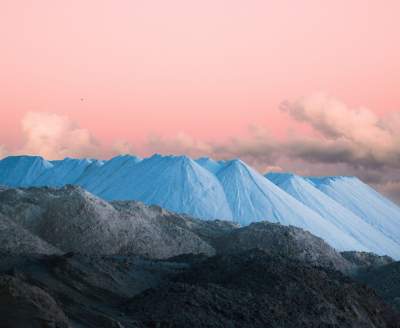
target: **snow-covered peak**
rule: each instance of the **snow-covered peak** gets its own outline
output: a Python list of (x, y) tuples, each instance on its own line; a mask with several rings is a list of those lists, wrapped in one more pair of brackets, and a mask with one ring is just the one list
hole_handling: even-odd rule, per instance
[(68, 157), (63, 160), (59, 161), (50, 168), (44, 172), (33, 181), (32, 185), (37, 186), (43, 186), (60, 187), (66, 184), (71, 184), (75, 183), (86, 169), (89, 166), (96, 160), (86, 159), (87, 158), (82, 159), (68, 158)]
[(232, 215), (222, 188), (217, 179), (213, 174), (198, 164), (187, 156), (164, 156), (159, 155), (144, 159), (139, 163), (122, 179), (116, 178), (104, 192), (100, 194), (103, 198), (114, 200), (124, 200), (133, 199), (141, 201), (147, 204), (155, 204), (176, 212), (183, 213), (187, 213), (200, 218), (210, 218), (231, 219)]
[(185, 165), (192, 165), (192, 163), (196, 163), (192, 159), (185, 155), (176, 156), (172, 155), (170, 156), (165, 156), (165, 158), (168, 158), (177, 160), (179, 162), (184, 164)]
[(104, 161), (102, 166), (96, 167), (91, 166), (86, 169), (77, 181), (76, 183), (82, 186), (94, 194), (99, 195), (106, 190), (113, 183), (119, 183), (119, 180), (123, 180), (127, 174), (128, 176), (132, 170), (136, 165), (142, 161), (142, 159), (136, 156), (128, 155), (120, 155), (115, 157), (114, 157), (107, 161)]
[(24, 163), (32, 165), (38, 163), (42, 163), (44, 166), (48, 167), (52, 167), (51, 163), (40, 156), (22, 155), (18, 155), (14, 156), (8, 156), (1, 160), (2, 163), (8, 163), (8, 165), (17, 165), (21, 163)]
[(247, 167), (248, 165), (241, 160), (242, 159), (236, 158), (228, 161), (226, 161), (225, 165), (227, 166), (231, 166), (241, 168)]
[(208, 170), (212, 173), (215, 174), (222, 168), (224, 164), (216, 161), (208, 157), (202, 157), (197, 159), (196, 158), (196, 163), (197, 163)]
[(266, 177), (282, 189), (332, 223), (342, 231), (344, 231), (359, 242), (358, 250), (366, 249), (380, 255), (386, 254), (396, 258), (400, 258), (400, 245), (395, 242), (391, 239), (358, 216), (347, 208), (343, 206), (322, 192), (306, 179), (294, 174), (281, 174), (268, 174)]
[(354, 213), (366, 222), (370, 224), (382, 232), (396, 242), (400, 244), (400, 207), (395, 204), (359, 179), (355, 177), (334, 177), (318, 178), (312, 177), (307, 179), (312, 182), (315, 187)]
[(128, 160), (137, 161), (135, 162), (139, 162), (143, 159), (142, 158), (134, 155), (128, 154), (123, 154), (116, 156), (107, 161), (113, 161)]
[(290, 172), (270, 172), (265, 175), (268, 179), (276, 184), (277, 184), (281, 181), (285, 181), (292, 178), (299, 177), (295, 174)]
[(148, 160), (153, 159), (151, 160), (160, 159), (165, 157), (169, 157), (158, 153), (154, 153), (154, 154), (148, 157), (143, 159), (144, 160)]
[(254, 169), (247, 165), (246, 163), (239, 159), (231, 159), (233, 160), (225, 161), (223, 168), (224, 172), (228, 172), (230, 171), (234, 173), (239, 175), (257, 173)]
[(19, 186), (23, 187), (32, 185), (35, 179), (47, 170), (52, 168), (54, 165), (46, 160), (39, 156), (9, 156), (0, 161), (0, 184), (8, 185), (12, 187)]
[(259, 221), (266, 220), (270, 222), (280, 223), (284, 225), (293, 225), (304, 229), (326, 240), (333, 246), (338, 249), (357, 249), (362, 247), (356, 240), (324, 218), (314, 211), (297, 200), (240, 160), (232, 160), (224, 168), (219, 171), (217, 175), (223, 186), (233, 214), (234, 220), (244, 225)]
[(67, 161), (75, 162), (79, 161), (80, 162), (86, 162), (90, 163), (96, 159), (88, 158), (78, 158), (66, 157), (61, 161), (64, 162), (69, 162)]
[(191, 164), (196, 162), (188, 156), (186, 155), (167, 155), (155, 154), (150, 157), (144, 159), (146, 160), (155, 161), (161, 160), (164, 161), (170, 161), (176, 163), (180, 163), (186, 165), (193, 165)]

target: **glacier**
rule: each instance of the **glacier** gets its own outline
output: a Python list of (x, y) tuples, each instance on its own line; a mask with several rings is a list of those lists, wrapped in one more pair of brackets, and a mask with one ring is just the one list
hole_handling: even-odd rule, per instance
[(222, 219), (245, 225), (262, 220), (300, 227), (322, 238), (339, 251), (348, 250), (370, 251), (400, 259), (400, 208), (370, 187), (354, 177), (303, 177), (292, 174), (270, 174), (264, 176), (240, 160), (217, 161), (206, 156), (195, 160), (185, 156), (165, 156), (157, 154), (143, 159), (132, 155), (121, 155), (108, 160), (67, 158), (63, 160), (49, 161), (38, 156), (11, 156), (0, 160), (0, 185), (15, 187), (46, 186), (58, 188), (68, 184), (78, 185), (99, 197), (108, 200), (137, 200), (149, 205), (158, 205), (168, 210), (204, 219)]

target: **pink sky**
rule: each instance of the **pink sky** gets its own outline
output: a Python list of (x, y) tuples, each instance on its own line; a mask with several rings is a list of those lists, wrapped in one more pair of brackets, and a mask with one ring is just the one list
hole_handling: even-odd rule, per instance
[(284, 1), (234, 1), (195, 1), (73, 0), (65, 1), (43, 0), (6, 0), (0, 2), (0, 104), (1, 118), (0, 143), (11, 150), (22, 145), (21, 121), (28, 111), (62, 114), (88, 130), (105, 146), (118, 138), (137, 145), (153, 134), (171, 138), (180, 132), (200, 140), (223, 140), (232, 136), (245, 136), (249, 125), (256, 124), (281, 137), (292, 123), (287, 115), (278, 111), (279, 104), (286, 99), (292, 100), (321, 91), (333, 96), (352, 107), (365, 106), (379, 114), (398, 111), (400, 107), (400, 36), (400, 1)]

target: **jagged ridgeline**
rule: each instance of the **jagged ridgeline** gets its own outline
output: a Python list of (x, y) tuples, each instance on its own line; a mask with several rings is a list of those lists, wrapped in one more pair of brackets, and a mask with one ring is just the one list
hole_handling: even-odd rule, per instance
[(124, 155), (106, 161), (93, 159), (76, 159), (68, 158), (56, 161), (48, 161), (40, 157), (30, 156), (20, 156), (8, 157), (0, 161), (0, 184), (11, 187), (36, 187), (45, 186), (58, 188), (70, 184), (77, 185), (104, 200), (111, 201), (137, 200), (149, 205), (157, 205), (177, 213), (184, 213), (193, 217), (207, 220), (214, 219), (226, 220), (243, 226), (256, 222), (265, 221), (302, 228), (323, 239), (331, 246), (340, 251), (363, 251), (400, 258), (400, 208), (355, 177), (302, 177), (291, 174), (269, 174), (264, 176), (240, 160), (216, 161), (209, 158), (202, 158), (194, 160), (184, 156), (166, 156), (156, 155), (143, 159), (134, 156)]

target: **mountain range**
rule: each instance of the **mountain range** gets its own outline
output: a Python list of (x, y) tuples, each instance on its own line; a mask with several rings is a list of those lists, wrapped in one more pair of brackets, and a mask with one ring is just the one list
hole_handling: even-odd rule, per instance
[(208, 158), (202, 158), (195, 160), (185, 156), (162, 156), (157, 154), (143, 159), (134, 156), (124, 155), (107, 160), (65, 158), (64, 160), (49, 161), (37, 156), (15, 156), (7, 157), (0, 161), (0, 185), (11, 187), (50, 187), (59, 188), (69, 184), (78, 185), (102, 199), (110, 201), (124, 201), (133, 200), (140, 201), (148, 205), (158, 205), (168, 210), (202, 219), (217, 219), (229, 221), (245, 226), (254, 222), (265, 221), (302, 228), (325, 240), (328, 244), (340, 251), (357, 250), (400, 258), (400, 208), (389, 200), (355, 177), (303, 177), (288, 173), (271, 173), (264, 176), (239, 159), (227, 161), (218, 161)]

